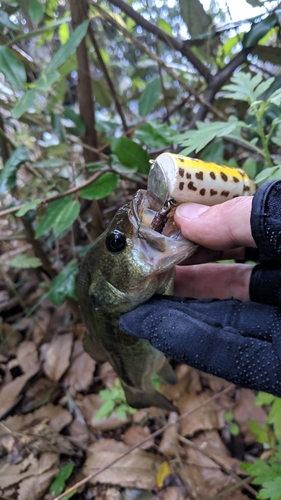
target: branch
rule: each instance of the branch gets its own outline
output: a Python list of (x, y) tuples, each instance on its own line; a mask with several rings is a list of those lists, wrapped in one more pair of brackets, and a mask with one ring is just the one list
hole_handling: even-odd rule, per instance
[(106, 66), (103, 59), (97, 42), (94, 33), (93, 27), (91, 25), (88, 33), (95, 51), (102, 70), (110, 91), (114, 100), (117, 112), (118, 112), (122, 122), (124, 130), (127, 131), (128, 127), (126, 121), (121, 104), (119, 100), (119, 98), (116, 92), (112, 81)]
[(208, 69), (195, 55), (189, 47), (187, 47), (184, 41), (180, 41), (165, 32), (157, 26), (153, 24), (149, 21), (145, 19), (129, 5), (122, 0), (109, 0), (109, 2), (118, 7), (126, 14), (134, 20), (136, 24), (142, 27), (147, 31), (154, 34), (156, 37), (164, 42), (170, 47), (178, 51), (189, 60), (189, 61), (204, 79), (208, 82), (211, 78), (211, 74)]

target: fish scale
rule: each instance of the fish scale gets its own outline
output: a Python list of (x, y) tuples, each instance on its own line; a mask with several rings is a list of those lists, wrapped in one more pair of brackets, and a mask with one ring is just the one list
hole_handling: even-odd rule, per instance
[[(84, 339), (84, 349), (99, 362), (109, 361), (121, 380), (128, 404), (137, 408), (155, 406), (171, 411), (177, 409), (165, 396), (155, 389), (152, 383), (152, 376), (156, 373), (165, 381), (171, 384), (176, 383), (176, 377), (164, 355), (152, 346), (148, 341), (129, 336), (119, 328), (118, 323), (121, 314), (133, 309), (156, 294), (169, 295), (173, 294), (174, 269), (176, 265), (190, 256), (196, 251), (198, 245), (178, 237), (178, 232), (168, 236), (151, 228), (149, 224), (168, 198), (174, 198), (179, 202), (188, 201), (204, 203), (210, 205), (224, 201), (238, 195), (248, 195), (253, 193), (254, 184), (243, 171), (227, 167), (220, 167), (213, 163), (207, 163), (164, 152), (153, 163), (148, 179), (148, 190), (139, 190), (131, 202), (120, 208), (106, 230), (93, 244), (87, 253), (79, 271), (77, 285), (77, 293), (83, 319), (88, 331)], [(160, 325), (155, 325), (155, 335), (164, 335)], [(192, 182), (192, 189), (188, 188), (188, 182)], [(227, 195), (221, 193), (230, 191)], [(183, 189), (180, 184), (184, 182)]]

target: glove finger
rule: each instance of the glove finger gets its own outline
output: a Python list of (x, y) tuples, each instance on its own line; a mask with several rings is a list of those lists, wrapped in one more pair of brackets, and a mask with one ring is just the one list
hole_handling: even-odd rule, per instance
[[(274, 346), (270, 341), (263, 339), (263, 335), (250, 338), (244, 336), (242, 331), (234, 327), (209, 318), (206, 314), (202, 315), (193, 310), (193, 314), (187, 314), (185, 310), (180, 307), (174, 301), (164, 300), (165, 307), (158, 307), (162, 301), (153, 301), (121, 317), (120, 327), (129, 333), (149, 340), (154, 347), (183, 363), (223, 378), (241, 386), (281, 395), (281, 363)], [(199, 301), (189, 301), (194, 306), (200, 306)], [(212, 301), (211, 304), (222, 305), (221, 301)]]
[(251, 300), (262, 303), (267, 304), (277, 305), (281, 306), (281, 265), (278, 266), (273, 264), (262, 264), (254, 267), (251, 275), (249, 291)]

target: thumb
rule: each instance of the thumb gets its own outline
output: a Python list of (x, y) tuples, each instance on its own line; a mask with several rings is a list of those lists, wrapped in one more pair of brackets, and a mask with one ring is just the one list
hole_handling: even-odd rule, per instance
[(178, 206), (175, 213), (175, 221), (184, 237), (207, 248), (215, 250), (226, 250), (242, 246), (257, 247), (251, 233), (250, 219), (252, 203), (252, 197), (239, 197), (232, 200), (227, 201), (221, 204), (210, 207), (204, 205), (193, 203), (185, 203)]

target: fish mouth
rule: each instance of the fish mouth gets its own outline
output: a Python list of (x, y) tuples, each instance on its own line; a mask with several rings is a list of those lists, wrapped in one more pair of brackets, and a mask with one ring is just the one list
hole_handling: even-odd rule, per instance
[(151, 257), (150, 261), (156, 263), (159, 271), (170, 268), (193, 254), (199, 246), (194, 243), (184, 239), (174, 221), (174, 214), (177, 203), (170, 199), (164, 202), (154, 194), (145, 190), (138, 190), (132, 201), (129, 217), (131, 222), (135, 228), (136, 239), (144, 240), (149, 248), (155, 252), (146, 250), (146, 255)]

